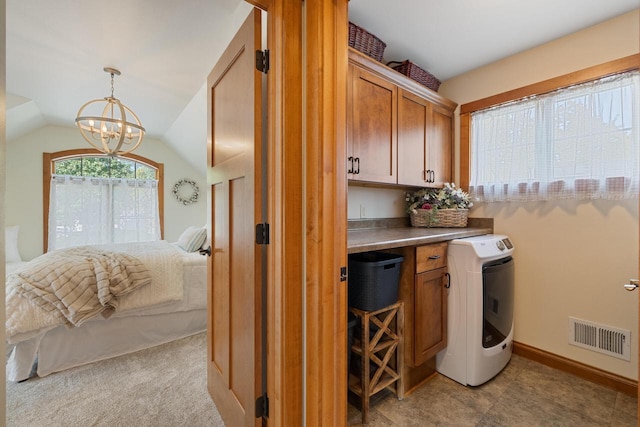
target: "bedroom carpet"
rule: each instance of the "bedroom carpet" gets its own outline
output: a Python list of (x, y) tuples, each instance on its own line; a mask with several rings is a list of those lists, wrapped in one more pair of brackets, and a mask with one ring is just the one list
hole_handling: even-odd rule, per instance
[(8, 383), (6, 389), (7, 427), (50, 427), (54, 426), (75, 427), (101, 426), (120, 427), (224, 426), (220, 416), (209, 396), (206, 387), (206, 333), (199, 334), (160, 346), (112, 359), (83, 366), (40, 378), (36, 377), (21, 383)]

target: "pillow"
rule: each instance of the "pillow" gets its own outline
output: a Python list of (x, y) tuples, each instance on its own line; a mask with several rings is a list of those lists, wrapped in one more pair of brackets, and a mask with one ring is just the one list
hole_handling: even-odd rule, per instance
[[(208, 234), (207, 235), (204, 242), (203, 243), (202, 248), (206, 249), (206, 248), (211, 246), (210, 238)], [(205, 225), (202, 227), (205, 231), (206, 233), (207, 228), (207, 224), (203, 224)]]
[(194, 252), (201, 248), (207, 237), (207, 232), (206, 228), (201, 228), (193, 226), (189, 226), (181, 235), (178, 240), (177, 243), (181, 248), (188, 252)]
[(19, 226), (10, 226), (5, 228), (5, 263), (22, 262), (22, 260), (18, 250), (18, 240)]

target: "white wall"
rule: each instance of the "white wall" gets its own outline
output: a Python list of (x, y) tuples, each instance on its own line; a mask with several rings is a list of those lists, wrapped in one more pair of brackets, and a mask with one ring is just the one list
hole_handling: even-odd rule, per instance
[[(638, 276), (638, 201), (563, 201), (559, 202), (478, 204), (470, 216), (494, 218), (495, 232), (511, 235), (516, 248), (515, 340), (553, 353), (633, 379), (638, 378), (638, 294), (625, 291), (622, 286), (630, 278)], [(640, 49), (640, 16), (637, 10), (601, 24), (448, 80), (441, 85), (440, 93), (462, 104), (619, 58), (638, 53)], [(632, 330), (631, 363), (567, 344), (569, 316), (602, 323), (610, 326)], [(459, 164), (459, 135), (456, 135), (456, 164)]]
[[(564, 201), (556, 202), (476, 204), (470, 215), (474, 217), (493, 217), (495, 232), (511, 235), (516, 247), (515, 340), (628, 378), (638, 379), (638, 293), (627, 293), (622, 286), (629, 279), (638, 275), (639, 253), (638, 200), (620, 202), (604, 201)], [(439, 91), (443, 96), (462, 104), (619, 58), (638, 53), (640, 49), (640, 14), (637, 10), (606, 22), (443, 82)], [(569, 316), (602, 323), (606, 325), (632, 330), (631, 363), (567, 344)], [(349, 219), (358, 218), (360, 205), (364, 205), (367, 218), (382, 218), (399, 211), (394, 207), (399, 196), (398, 190), (379, 189), (375, 192), (363, 187), (349, 186)], [(455, 164), (459, 166), (459, 135), (456, 130)], [(456, 129), (459, 121), (456, 111)], [(455, 181), (459, 183), (459, 171)]]
[[(27, 261), (42, 254), (43, 234), (42, 153), (78, 148), (90, 148), (75, 127), (45, 126), (7, 143), (6, 155), (5, 225), (20, 225), (19, 248), (22, 258)], [(206, 177), (183, 160), (181, 156), (158, 139), (146, 138), (134, 153), (164, 164), (165, 203), (164, 228), (164, 239), (170, 241), (175, 241), (186, 227), (191, 225), (203, 226), (206, 221)], [(188, 178), (197, 182), (200, 189), (200, 198), (197, 203), (185, 206), (178, 202), (172, 194), (173, 185), (181, 178)]]
[[(3, 192), (5, 187), (5, 172), (6, 158), (5, 154), (6, 138), (6, 124), (5, 120), (6, 102), (6, 90), (5, 86), (6, 74), (5, 61), (2, 61), (2, 65), (0, 65), (0, 192)], [(6, 37), (6, 4), (5, 0), (0, 0), (0, 26), (3, 30), (0, 36), (0, 56), (5, 59)], [(0, 375), (0, 384), (3, 385), (0, 391), (0, 416), (4, 419), (6, 404), (6, 388), (4, 385), (6, 382), (5, 370)], [(5, 264), (4, 249), (0, 258), (0, 274), (3, 279), (5, 276)], [(6, 354), (5, 331), (3, 328), (0, 337), (2, 341), (0, 345), (0, 350)], [(0, 224), (4, 224), (4, 215), (5, 201), (0, 199)], [(5, 318), (5, 307), (4, 303), (0, 303), (0, 318)], [(5, 286), (3, 285), (0, 291), (0, 297), (4, 302), (5, 298)], [(0, 234), (0, 247), (4, 248), (4, 232)]]

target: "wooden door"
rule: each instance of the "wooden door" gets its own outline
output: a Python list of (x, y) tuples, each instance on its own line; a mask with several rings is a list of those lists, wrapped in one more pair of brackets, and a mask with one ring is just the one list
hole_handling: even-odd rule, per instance
[(430, 170), (427, 164), (428, 137), (427, 119), (430, 114), (430, 103), (426, 100), (400, 88), (398, 104), (398, 184), (425, 187), (430, 185)]
[(415, 275), (414, 328), (414, 366), (420, 365), (436, 355), (441, 350), (446, 347), (447, 341), (447, 289), (445, 288), (446, 268), (440, 268)]
[(208, 157), (209, 212), (212, 250), (208, 271), (208, 358), (207, 362), (208, 390), (227, 426), (248, 426), (261, 424), (255, 413), (256, 399), (262, 393), (261, 320), (262, 257), (260, 247), (255, 242), (255, 227), (262, 217), (261, 175), (262, 155), (262, 106), (261, 102), (262, 76), (255, 66), (256, 51), (261, 49), (260, 10), (254, 9), (229, 45), (208, 77), (208, 124), (209, 128)]
[(348, 124), (348, 146), (349, 156), (353, 156), (353, 160), (348, 162), (347, 168), (354, 171), (348, 175), (350, 179), (363, 181), (383, 183), (397, 183), (397, 87), (388, 81), (358, 67), (350, 64), (351, 89), (349, 103), (350, 115), (352, 119)]
[(433, 181), (431, 185), (437, 187), (442, 187), (445, 183), (452, 182), (453, 178), (452, 173), (453, 155), (453, 115), (452, 111), (434, 104), (431, 109), (430, 121), (429, 125), (430, 133), (429, 149), (427, 163), (430, 169), (434, 171)]

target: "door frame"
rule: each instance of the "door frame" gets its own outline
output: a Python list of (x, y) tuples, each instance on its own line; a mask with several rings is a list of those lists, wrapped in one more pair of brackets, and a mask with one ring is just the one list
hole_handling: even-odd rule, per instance
[(268, 220), (271, 232), (267, 266), (267, 392), (269, 399), (268, 425), (278, 426), (327, 424), (340, 426), (346, 423), (347, 393), (346, 358), (347, 314), (346, 281), (340, 281), (340, 269), (347, 266), (346, 123), (347, 34), (348, 28), (347, 0), (320, 0), (312, 2), (279, 0), (246, 0), (267, 12), (267, 46), (270, 52), (270, 69), (268, 75)]

